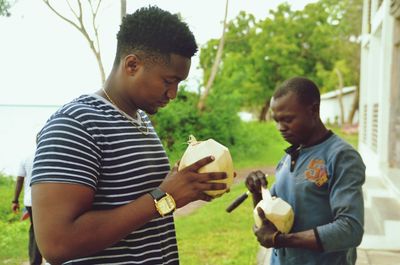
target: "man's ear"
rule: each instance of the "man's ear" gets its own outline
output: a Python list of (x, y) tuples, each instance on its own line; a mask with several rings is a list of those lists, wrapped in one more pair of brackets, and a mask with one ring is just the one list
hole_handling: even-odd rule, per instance
[(141, 67), (142, 63), (142, 62), (138, 56), (134, 54), (128, 54), (124, 59), (124, 69), (125, 73), (129, 76), (133, 76), (138, 70)]
[(310, 105), (311, 112), (313, 116), (318, 116), (319, 118), (320, 104), (315, 102), (316, 103), (312, 103), (311, 107)]

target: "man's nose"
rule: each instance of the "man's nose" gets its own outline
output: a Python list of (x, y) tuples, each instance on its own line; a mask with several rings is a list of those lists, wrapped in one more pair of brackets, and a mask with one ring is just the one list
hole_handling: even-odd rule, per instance
[(166, 94), (169, 99), (172, 100), (176, 98), (177, 94), (178, 87), (177, 85), (167, 90), (167, 94)]
[(283, 132), (287, 130), (288, 129), (286, 125), (280, 122), (278, 122), (277, 125), (277, 129), (281, 132)]

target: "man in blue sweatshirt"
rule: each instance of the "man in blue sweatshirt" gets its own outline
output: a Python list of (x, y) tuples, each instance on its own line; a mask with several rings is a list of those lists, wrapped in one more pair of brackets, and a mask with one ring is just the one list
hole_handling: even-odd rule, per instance
[[(287, 234), (280, 233), (273, 224), (267, 220), (260, 208), (258, 212), (263, 221), (262, 227), (253, 229), (261, 245), (267, 248), (274, 248), (271, 258), (271, 265), (297, 264), (306, 265), (345, 265), (356, 264), (356, 247), (360, 244), (363, 235), (364, 213), (362, 186), (365, 181), (365, 166), (358, 152), (347, 143), (325, 127), (319, 116), (320, 96), (319, 89), (312, 81), (305, 78), (296, 77), (286, 81), (275, 91), (271, 103), (272, 116), (275, 121), (280, 132), (286, 141), (291, 144), (276, 168), (276, 182), (271, 189), (272, 195), (279, 197), (288, 202), (294, 210), (295, 218), (291, 231)], [(260, 185), (266, 186), (267, 182), (263, 173), (258, 171), (250, 173), (246, 180), (246, 184), (253, 196), (254, 204), (261, 200)]]

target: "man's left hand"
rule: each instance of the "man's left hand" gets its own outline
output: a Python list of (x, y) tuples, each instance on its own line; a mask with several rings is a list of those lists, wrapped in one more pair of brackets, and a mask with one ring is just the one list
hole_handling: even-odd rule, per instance
[(267, 248), (276, 247), (273, 245), (277, 242), (273, 242), (276, 238), (277, 233), (279, 233), (277, 229), (274, 224), (269, 221), (266, 217), (263, 211), (259, 206), (257, 209), (258, 214), (262, 221), (262, 226), (258, 228), (254, 226), (253, 229), (254, 233), (256, 236), (259, 243), (263, 246)]

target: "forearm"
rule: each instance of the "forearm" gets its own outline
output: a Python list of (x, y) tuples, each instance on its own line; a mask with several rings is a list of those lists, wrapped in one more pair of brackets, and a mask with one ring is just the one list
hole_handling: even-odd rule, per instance
[(19, 199), (19, 197), (23, 187), (24, 179), (23, 177), (18, 176), (17, 179), (15, 188), (13, 201), (18, 201)]
[[(50, 221), (51, 224), (43, 224), (39, 227), (35, 227), (38, 243), (45, 257), (52, 263), (60, 263), (77, 258), (90, 255), (109, 247), (119, 241), (133, 231), (141, 227), (151, 220), (159, 216), (155, 208), (153, 200), (150, 195), (145, 195), (131, 203), (111, 210), (101, 211), (87, 211), (76, 217), (75, 219), (56, 224)], [(35, 219), (34, 224), (38, 223), (36, 219), (37, 215), (35, 211), (34, 217)], [(42, 223), (47, 221), (41, 219)]]
[(322, 249), (314, 230), (307, 230), (307, 231), (285, 234), (278, 234), (276, 237), (274, 247), (277, 248), (301, 248), (318, 251), (322, 251)]

